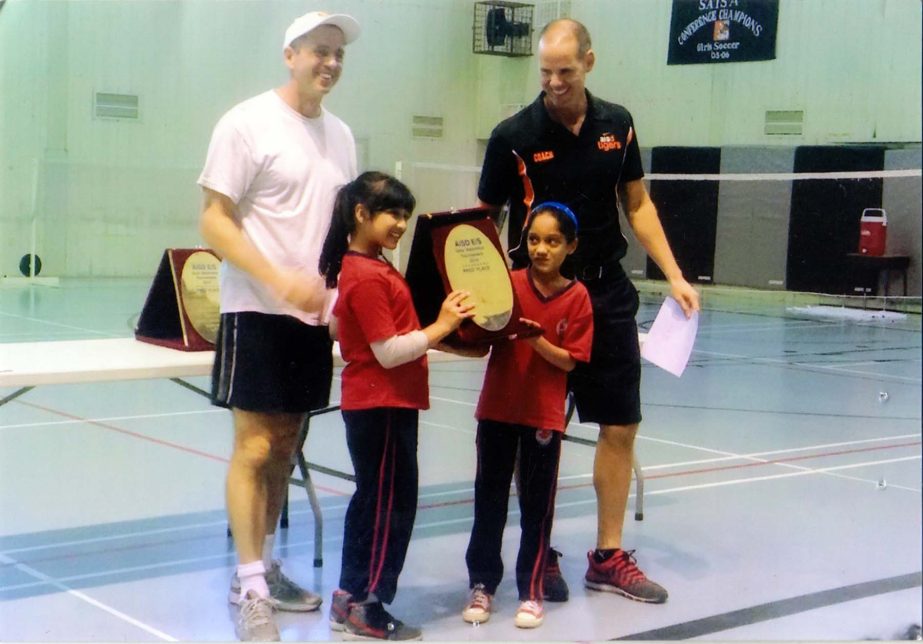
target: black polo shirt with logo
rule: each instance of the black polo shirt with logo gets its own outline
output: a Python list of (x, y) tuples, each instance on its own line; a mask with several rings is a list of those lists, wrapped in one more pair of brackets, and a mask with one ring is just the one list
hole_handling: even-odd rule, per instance
[(510, 207), (508, 241), (514, 266), (525, 266), (528, 261), (525, 245), (520, 245), (523, 225), (531, 207), (547, 200), (562, 202), (573, 210), (579, 221), (579, 245), (572, 259), (575, 270), (617, 262), (626, 255), (627, 242), (620, 229), (617, 188), (621, 184), (640, 179), (644, 176), (637, 139), (630, 114), (624, 107), (598, 99), (587, 91), (588, 109), (578, 136), (549, 117), (543, 102), (544, 92), (530, 105), (496, 126), (488, 143), (478, 190), (480, 200), (491, 205), (502, 205), (508, 201)]

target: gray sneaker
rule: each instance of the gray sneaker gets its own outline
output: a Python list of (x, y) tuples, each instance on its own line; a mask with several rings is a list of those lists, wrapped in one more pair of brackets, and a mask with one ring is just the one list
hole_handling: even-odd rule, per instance
[[(266, 574), (266, 581), (270, 591), (270, 596), (274, 601), (276, 609), (281, 611), (306, 612), (317, 610), (322, 603), (321, 597), (302, 588), (284, 575), (281, 571), (280, 561), (273, 561), (269, 570)], [(229, 602), (233, 604), (239, 604), (241, 588), (236, 572), (231, 581), (229, 596)]]
[(343, 632), (349, 611), (349, 604), (352, 599), (352, 595), (348, 592), (341, 589), (338, 589), (333, 592), (329, 614), (329, 626), (331, 631)]
[(280, 641), (280, 634), (275, 622), (273, 612), (273, 600), (261, 597), (250, 591), (239, 603), (239, 612), (235, 628), (238, 639), (245, 642), (254, 641)]

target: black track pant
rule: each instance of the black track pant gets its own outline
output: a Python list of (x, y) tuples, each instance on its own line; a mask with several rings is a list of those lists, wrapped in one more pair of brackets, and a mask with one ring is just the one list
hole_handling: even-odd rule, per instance
[(340, 582), (340, 587), (349, 592), (360, 602), (372, 591), (382, 602), (390, 603), (395, 596), (398, 578), (404, 563), (415, 519), (418, 491), (417, 447), (418, 443), (418, 410), (376, 407), (376, 409), (342, 412), (346, 427), (347, 444), (356, 476), (356, 490), (346, 511)]
[(521, 536), (516, 568), (517, 586), (520, 600), (543, 599), (542, 582), (553, 519), (562, 432), (542, 432), (530, 427), (484, 420), (479, 423), (477, 433), (477, 469), (475, 485), (475, 517), (466, 557), (469, 574), (469, 585), (484, 584), (488, 593), (494, 594), (504, 574), (501, 553), (502, 537), (507, 518), (510, 487), (518, 451), (520, 468), (517, 486), (521, 516)]

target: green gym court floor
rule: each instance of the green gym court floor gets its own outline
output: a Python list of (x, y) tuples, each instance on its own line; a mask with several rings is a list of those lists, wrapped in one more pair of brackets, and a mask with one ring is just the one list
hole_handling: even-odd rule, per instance
[[(802, 315), (791, 297), (705, 289), (698, 336), (689, 366), (680, 379), (645, 362), (642, 389), (644, 419), (635, 449), (644, 477), (643, 520), (634, 520), (635, 486), (626, 519), (624, 547), (635, 550), (640, 567), (671, 593), (665, 605), (648, 605), (585, 589), (581, 583), (596, 530), (592, 447), (576, 442), (564, 443), (553, 541), (572, 594), (568, 603), (546, 605), (545, 624), (532, 632), (513, 627), (517, 591), (512, 576), (518, 540), (518, 513), (513, 502), (503, 548), (507, 571), (491, 621), (475, 628), (460, 619), (467, 588), (464, 555), (471, 523), (475, 460), (473, 412), (486, 361), (470, 359), (431, 363), (431, 409), (421, 414), (419, 456), (421, 483), (416, 527), (392, 612), (434, 641), (578, 641), (618, 639), (793, 640), (899, 639), (921, 621), (921, 339), (919, 308), (898, 319)], [(165, 379), (40, 386), (0, 407), (0, 641), (226, 641), (236, 639), (226, 592), (236, 559), (226, 532), (224, 479), (231, 448), (231, 417), (194, 392)], [(62, 280), (59, 286), (0, 286), (0, 343), (130, 337), (147, 292), (148, 280)], [(323, 566), (314, 568), (314, 522), (304, 489), (290, 488), (290, 526), (278, 534), (279, 555), (289, 576), (326, 598), (318, 613), (279, 615), (283, 641), (340, 639), (328, 626), (329, 597), (338, 580), (343, 515), (353, 484), (315, 471), (313, 477), (324, 517)], [(308, 460), (334, 469), (351, 470), (338, 412), (315, 418), (304, 450)], [(641, 330), (649, 327), (663, 298), (656, 285), (642, 285)], [(573, 420), (568, 434), (593, 441), (596, 429)], [(205, 377), (191, 382), (207, 389)]]

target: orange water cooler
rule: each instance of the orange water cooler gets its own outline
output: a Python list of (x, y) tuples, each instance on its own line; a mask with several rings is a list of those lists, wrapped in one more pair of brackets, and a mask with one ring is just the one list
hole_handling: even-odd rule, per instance
[(880, 208), (865, 208), (862, 213), (860, 220), (859, 248), (858, 253), (871, 256), (880, 256), (885, 255), (887, 230), (887, 216), (885, 210)]

